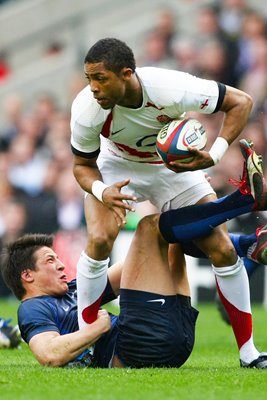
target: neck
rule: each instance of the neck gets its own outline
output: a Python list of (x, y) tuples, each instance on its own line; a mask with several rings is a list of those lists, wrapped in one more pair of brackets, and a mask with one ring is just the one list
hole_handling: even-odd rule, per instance
[(127, 87), (125, 92), (124, 99), (120, 105), (125, 107), (132, 108), (139, 108), (142, 104), (143, 100), (142, 87), (138, 78), (136, 74), (134, 73), (130, 82), (129, 81), (129, 86)]

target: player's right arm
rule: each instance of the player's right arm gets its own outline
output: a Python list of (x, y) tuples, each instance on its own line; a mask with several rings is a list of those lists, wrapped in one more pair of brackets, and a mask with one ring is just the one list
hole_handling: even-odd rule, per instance
[(103, 124), (107, 116), (93, 98), (92, 93), (88, 87), (81, 91), (72, 104), (71, 117), (71, 145), (74, 158), (73, 172), (76, 179), (79, 184), (84, 191), (92, 194), (99, 200), (113, 211), (118, 224), (125, 223), (125, 210), (133, 210), (126, 200), (135, 201), (133, 196), (126, 195), (121, 193), (121, 188), (129, 183), (129, 180), (121, 182), (117, 182), (110, 186), (106, 186), (102, 181), (102, 177), (97, 165), (96, 161), (100, 151), (100, 132)]
[(63, 335), (61, 335), (55, 331), (48, 331), (37, 334), (32, 337), (29, 342), (29, 347), (40, 364), (55, 367), (63, 366), (77, 357), (85, 350), (94, 344), (105, 332), (109, 331), (111, 324), (109, 315), (106, 310), (99, 310), (97, 320), (91, 324), (86, 326), (75, 332)]
[[(136, 199), (134, 196), (121, 193), (121, 189), (129, 184), (129, 179), (123, 181), (117, 182), (109, 186), (106, 186), (103, 191), (101, 197), (101, 201), (114, 212), (117, 218), (118, 224), (120, 220), (120, 222), (125, 223), (125, 210), (134, 211), (133, 207), (126, 202), (129, 201), (135, 201)], [(95, 195), (95, 194), (92, 188), (94, 182), (102, 182), (102, 178), (96, 162), (97, 157), (91, 158), (85, 158), (74, 154), (74, 159), (73, 172), (76, 179), (79, 184), (84, 191)]]

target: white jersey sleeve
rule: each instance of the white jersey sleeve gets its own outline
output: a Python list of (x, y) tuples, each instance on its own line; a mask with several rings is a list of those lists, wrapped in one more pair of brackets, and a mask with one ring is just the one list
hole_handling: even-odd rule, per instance
[(71, 144), (73, 149), (77, 154), (80, 152), (84, 154), (93, 154), (99, 152), (100, 146), (100, 135), (103, 123), (108, 112), (107, 112), (100, 107), (95, 100), (88, 85), (80, 92), (74, 100), (72, 105), (71, 112)]

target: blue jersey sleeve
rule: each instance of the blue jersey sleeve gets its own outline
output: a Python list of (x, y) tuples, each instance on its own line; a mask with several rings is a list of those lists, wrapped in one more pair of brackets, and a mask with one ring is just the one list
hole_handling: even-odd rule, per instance
[(47, 302), (40, 298), (31, 298), (33, 299), (26, 300), (21, 304), (18, 310), (18, 316), (19, 326), (21, 333), (23, 339), (29, 344), (30, 339), (37, 334), (50, 331), (54, 331), (59, 332), (59, 329), (57, 325), (56, 316), (53, 311), (53, 307), (51, 303)]

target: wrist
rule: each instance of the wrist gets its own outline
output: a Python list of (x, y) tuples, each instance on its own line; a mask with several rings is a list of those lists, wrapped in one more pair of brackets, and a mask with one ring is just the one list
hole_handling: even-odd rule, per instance
[(101, 181), (97, 180), (92, 183), (92, 187), (91, 189), (92, 193), (99, 201), (103, 202), (103, 193), (104, 191), (108, 186)]
[(210, 157), (213, 159), (215, 165), (219, 162), (227, 150), (229, 146), (228, 142), (222, 137), (217, 137), (211, 148), (209, 152)]

